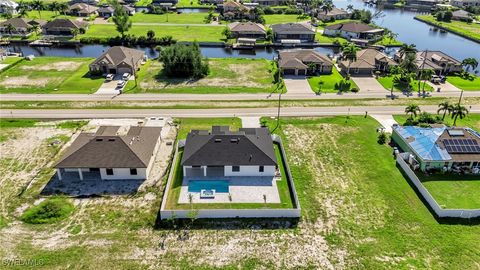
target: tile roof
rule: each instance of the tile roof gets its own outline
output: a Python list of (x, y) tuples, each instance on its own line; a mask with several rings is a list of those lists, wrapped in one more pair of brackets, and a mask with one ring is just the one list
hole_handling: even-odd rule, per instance
[(232, 32), (255, 32), (265, 34), (266, 32), (265, 28), (263, 25), (251, 22), (234, 22), (228, 25), (228, 26)]
[(325, 27), (325, 29), (334, 30), (339, 30), (348, 32), (359, 33), (369, 32), (375, 30), (383, 30), (381, 29), (375, 28), (363, 23), (355, 22), (344, 22), (346, 23), (341, 23), (330, 25)]
[(89, 24), (80, 21), (68, 19), (58, 18), (59, 19), (55, 19), (45, 24), (44, 27), (45, 29), (58, 28), (62, 28), (79, 29), (84, 27)]
[(332, 61), (326, 56), (321, 54), (315, 50), (307, 49), (295, 49), (291, 50), (279, 50), (279, 66), (282, 68), (299, 68), (303, 69), (308, 67), (305, 63), (315, 63), (327, 65), (333, 65)]
[(18, 18), (12, 18), (0, 23), (0, 27), (2, 27), (11, 24), (13, 27), (18, 28), (28, 28), (34, 25), (35, 24), (40, 25), (40, 26), (45, 24), (47, 22), (43, 20), (36, 20), (24, 18), (20, 18), (16, 17)]
[[(350, 64), (350, 68), (375, 68), (376, 61), (387, 62), (389, 66), (390, 65), (397, 65), (397, 63), (391, 59), (385, 54), (375, 49), (370, 48), (368, 49), (364, 49), (357, 52), (356, 57), (357, 59)], [(350, 62), (345, 60), (341, 62), (344, 66), (348, 66)]]

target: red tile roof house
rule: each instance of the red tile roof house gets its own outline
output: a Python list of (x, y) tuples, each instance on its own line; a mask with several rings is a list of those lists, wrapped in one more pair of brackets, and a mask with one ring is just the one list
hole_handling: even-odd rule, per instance
[(325, 27), (323, 34), (329, 36), (337, 37), (337, 36), (345, 38), (350, 41), (355, 42), (357, 41), (363, 43), (367, 42), (371, 42), (379, 40), (383, 37), (384, 29), (375, 28), (363, 23), (355, 22), (345, 22), (347, 23), (342, 23), (330, 25)]
[(238, 19), (250, 19), (252, 18), (251, 9), (247, 7), (240, 3), (235, 1), (228, 1), (223, 3), (223, 9), (221, 13), (223, 17), (227, 20)]
[(71, 5), (68, 11), (69, 14), (73, 16), (84, 17), (88, 17), (88, 16), (96, 14), (96, 12), (98, 8), (94, 6), (88, 4), (82, 3), (78, 3)]
[(86, 179), (95, 180), (114, 180), (147, 179), (152, 168), (159, 145), (161, 131), (161, 127), (147, 127), (131, 126), (127, 131), (118, 126), (102, 126), (94, 133), (81, 133), (66, 150), (61, 158), (54, 167), (57, 169), (57, 176), (59, 180), (82, 180)]
[[(456, 59), (440, 51), (420, 51), (416, 53), (416, 60), (415, 64), (419, 70), (426, 70), (428, 69), (433, 70), (439, 75), (447, 74), (456, 72), (460, 72), (463, 70), (462, 63)], [(401, 56), (398, 52), (394, 56), (395, 60), (400, 63), (405, 56)]]

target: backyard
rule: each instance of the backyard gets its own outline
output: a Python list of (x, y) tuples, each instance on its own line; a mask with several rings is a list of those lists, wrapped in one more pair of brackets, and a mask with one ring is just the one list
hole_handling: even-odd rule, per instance
[[(308, 78), (308, 82), (311, 88), (315, 92), (319, 91), (323, 93), (334, 93), (339, 92), (339, 88), (338, 83), (345, 79), (343, 77), (334, 66), (332, 69), (332, 74), (326, 75), (322, 75)], [(348, 91), (354, 89), (359, 89), (353, 80), (346, 80), (346, 82), (350, 83), (350, 87)], [(320, 86), (320, 82), (322, 83)]]
[(22, 60), (13, 66), (0, 73), (0, 93), (92, 93), (96, 91), (103, 82), (103, 77), (90, 77), (88, 66), (93, 60), (93, 58), (72, 58), (48, 57), (35, 57), (32, 61)]
[(205, 24), (204, 20), (208, 13), (183, 13), (179, 14), (175, 13), (163, 14), (148, 14), (139, 12), (135, 14), (135, 15), (131, 17), (133, 24), (138, 23), (160, 23), (183, 24)]
[(156, 60), (149, 61), (138, 73), (138, 85), (136, 88), (134, 82), (130, 81), (126, 87), (125, 93), (149, 92), (162, 93), (195, 93), (199, 94), (220, 93), (269, 93), (275, 90), (273, 83), (272, 65), (270, 61), (262, 59), (251, 59), (229, 58), (222, 59), (218, 58), (209, 58), (210, 71), (207, 77), (198, 80), (177, 78), (168, 78), (162, 74), (162, 63)]

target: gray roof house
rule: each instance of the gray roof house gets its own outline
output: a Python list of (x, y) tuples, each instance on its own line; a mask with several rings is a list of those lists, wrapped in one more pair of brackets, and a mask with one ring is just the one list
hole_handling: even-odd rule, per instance
[[(113, 16), (114, 14), (115, 9), (111, 6), (103, 6), (98, 9), (97, 12), (99, 16), (105, 18), (109, 18)], [(136, 12), (135, 8), (126, 5), (122, 5), (123, 9), (127, 12), (128, 15), (133, 16)]]
[(330, 74), (332, 71), (333, 63), (327, 56), (323, 55), (316, 51), (311, 49), (295, 49), (293, 50), (283, 50), (279, 51), (278, 65), (282, 74), (285, 75), (295, 75), (322, 74)]
[(95, 73), (103, 73), (120, 74), (127, 73), (134, 74), (135, 71), (138, 70), (146, 58), (145, 54), (142, 50), (133, 49), (121, 46), (115, 46), (110, 48), (89, 65), (90, 72)]
[(374, 71), (388, 71), (390, 67), (398, 65), (395, 61), (385, 54), (384, 53), (372, 48), (357, 51), (356, 60), (350, 63), (349, 61), (344, 60), (339, 62), (339, 66), (345, 74), (350, 67), (350, 74), (354, 76), (357, 75), (372, 75)]
[(372, 41), (376, 41), (382, 38), (385, 29), (376, 28), (366, 24), (358, 22), (345, 22), (326, 26), (324, 30), (323, 34), (327, 36), (339, 36), (347, 39), (353, 42), (358, 43), (367, 43)]
[(454, 20), (467, 21), (471, 21), (473, 20), (471, 16), (472, 16), (472, 14), (464, 10), (457, 10), (452, 13), (452, 19)]
[(291, 43), (314, 42), (316, 33), (314, 29), (310, 26), (306, 24), (300, 23), (286, 23), (282, 24), (276, 24), (271, 26), (274, 36), (275, 42), (280, 43), (286, 44)]
[(43, 31), (45, 35), (54, 35), (67, 36), (71, 36), (74, 29), (77, 29), (80, 33), (84, 31), (88, 28), (88, 23), (83, 22), (75, 20), (59, 18), (51, 21), (47, 23), (43, 26)]
[[(47, 21), (39, 20), (35, 20), (24, 18), (12, 18), (5, 21), (1, 22), (0, 23), (0, 34), (2, 35), (23, 36), (27, 36), (31, 34), (33, 32), (31, 28), (37, 25), (41, 28), (46, 22)], [(14, 28), (9, 30), (9, 26), (10, 25)]]
[(54, 166), (57, 170), (57, 176), (61, 181), (62, 178), (70, 178), (69, 174), (75, 173), (73, 178), (83, 180), (84, 176), (92, 178), (108, 180), (109, 179), (146, 179), (152, 166), (155, 154), (158, 148), (160, 137), (161, 127), (145, 127), (133, 126), (125, 130), (118, 126), (102, 126), (94, 133), (81, 133), (66, 151), (58, 162)]
[(274, 176), (277, 168), (277, 161), (270, 132), (267, 128), (241, 128), (238, 132), (230, 131), (228, 126), (213, 126), (211, 132), (204, 130), (192, 130), (187, 136), (181, 161), (183, 167), (184, 177), (199, 176)]

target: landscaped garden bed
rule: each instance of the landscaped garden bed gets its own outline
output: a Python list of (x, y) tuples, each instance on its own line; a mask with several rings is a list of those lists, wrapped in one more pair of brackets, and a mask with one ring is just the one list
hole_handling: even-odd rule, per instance
[[(332, 69), (332, 74), (328, 74), (316, 76), (308, 78), (308, 82), (312, 90), (317, 93), (334, 93), (341, 92), (358, 91), (359, 89), (353, 80), (347, 80), (339, 73), (334, 66)], [(349, 86), (342, 89), (342, 80), (344, 85)]]

